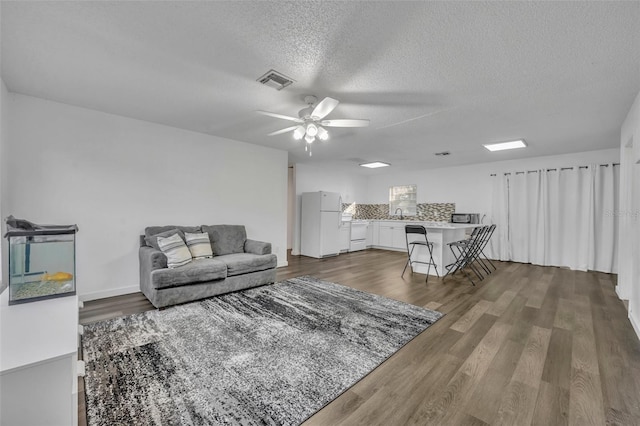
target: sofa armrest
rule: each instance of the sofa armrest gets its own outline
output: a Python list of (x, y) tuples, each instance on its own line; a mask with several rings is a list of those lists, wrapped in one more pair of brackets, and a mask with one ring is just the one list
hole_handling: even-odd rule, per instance
[(244, 249), (245, 253), (257, 254), (258, 255), (271, 254), (271, 243), (263, 242), (249, 239), (245, 240)]
[(152, 270), (167, 268), (167, 259), (165, 255), (160, 251), (152, 247), (145, 246), (139, 248), (139, 255), (140, 265), (141, 269), (147, 270), (149, 272), (154, 271)]

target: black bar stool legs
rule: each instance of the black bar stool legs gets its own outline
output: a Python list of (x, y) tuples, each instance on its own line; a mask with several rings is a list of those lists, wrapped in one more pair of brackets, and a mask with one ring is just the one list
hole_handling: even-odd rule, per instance
[[(401, 276), (403, 277), (408, 266), (410, 266), (413, 274), (413, 263), (419, 263), (428, 265), (425, 283), (428, 281), (431, 266), (434, 266), (435, 272), (439, 279), (440, 276), (436, 264), (433, 259), (433, 243), (428, 241), (427, 232), (425, 227), (421, 225), (405, 225), (405, 237), (406, 241), (408, 258)], [(427, 248), (429, 255), (429, 261), (412, 260), (411, 257), (416, 246), (423, 246)], [(421, 239), (409, 242), (408, 237), (409, 234), (416, 234), (424, 236), (424, 242)]]
[[(484, 279), (483, 271), (487, 275), (492, 272), (489, 265), (495, 270), (496, 268), (484, 253), (484, 249), (488, 243), (495, 230), (496, 225), (482, 226), (474, 228), (469, 238), (465, 240), (454, 242), (448, 244), (455, 259), (453, 263), (446, 266), (447, 271), (445, 276), (452, 275), (459, 271), (461, 271), (474, 287), (475, 283), (467, 270), (469, 268), (480, 281)], [(484, 260), (488, 261), (487, 265)]]

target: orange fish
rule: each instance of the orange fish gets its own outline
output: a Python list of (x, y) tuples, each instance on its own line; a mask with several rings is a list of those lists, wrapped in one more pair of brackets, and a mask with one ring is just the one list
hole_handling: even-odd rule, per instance
[(61, 282), (66, 281), (73, 279), (73, 275), (69, 273), (63, 272), (55, 272), (57, 273), (50, 274), (46, 273), (42, 276), (41, 281), (57, 281)]

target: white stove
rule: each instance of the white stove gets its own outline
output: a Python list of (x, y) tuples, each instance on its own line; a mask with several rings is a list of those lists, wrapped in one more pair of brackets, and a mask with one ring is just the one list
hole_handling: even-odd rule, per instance
[(351, 239), (349, 252), (356, 251), (367, 249), (366, 248), (367, 227), (369, 226), (369, 221), (361, 220), (351, 220)]

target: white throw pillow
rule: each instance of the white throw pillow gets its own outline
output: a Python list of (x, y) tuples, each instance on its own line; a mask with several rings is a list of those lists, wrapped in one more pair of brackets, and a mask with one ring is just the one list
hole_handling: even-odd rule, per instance
[(174, 268), (185, 265), (192, 261), (191, 253), (178, 233), (168, 237), (158, 237), (157, 242), (160, 249), (167, 257), (167, 264), (169, 268)]
[(208, 233), (185, 233), (186, 242), (187, 246), (190, 251), (193, 258), (198, 259), (212, 258), (213, 254), (210, 242)]

